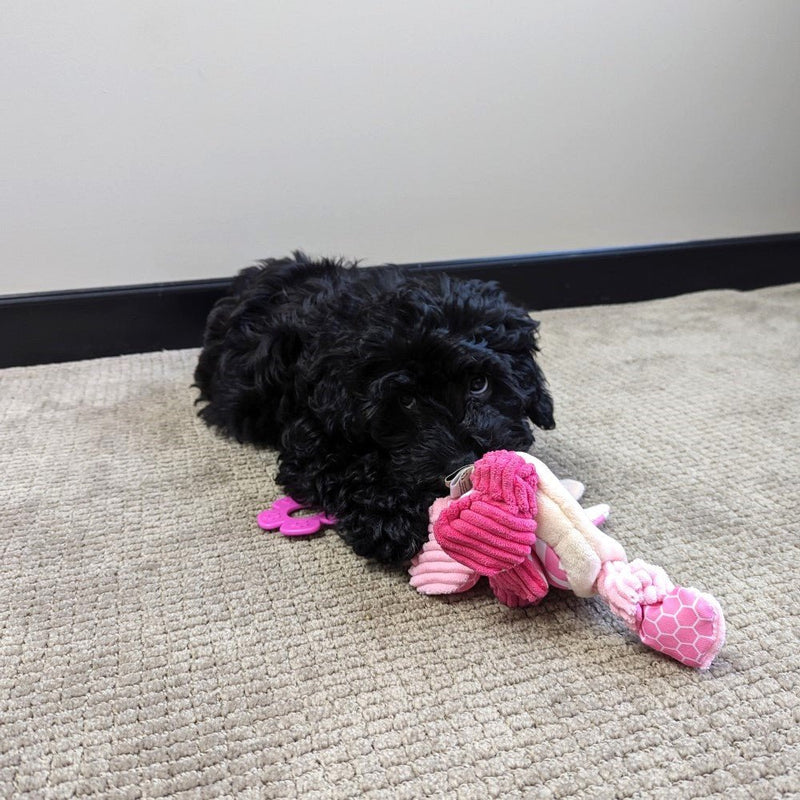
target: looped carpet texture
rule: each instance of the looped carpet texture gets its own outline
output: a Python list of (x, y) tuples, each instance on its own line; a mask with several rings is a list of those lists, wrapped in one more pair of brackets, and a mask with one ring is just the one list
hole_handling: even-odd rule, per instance
[(27, 798), (423, 798), (777, 798), (800, 794), (800, 649), (798, 645), (800, 536), (800, 284), (750, 292), (716, 291), (638, 304), (541, 312), (543, 360), (556, 400), (557, 430), (538, 434), (534, 450), (557, 474), (586, 482), (586, 503), (611, 503), (610, 531), (633, 556), (659, 564), (679, 583), (699, 586), (719, 598), (728, 621), (728, 642), (707, 674), (690, 670), (641, 646), (599, 603), (554, 590), (538, 607), (511, 610), (496, 602), (484, 581), (461, 597), (424, 598), (409, 585), (406, 571), (381, 568), (354, 557), (334, 533), (296, 541), (259, 531), (255, 514), (277, 496), (274, 453), (251, 450), (218, 438), (196, 419), (190, 382), (197, 351), (168, 352), (0, 371), (0, 796)]

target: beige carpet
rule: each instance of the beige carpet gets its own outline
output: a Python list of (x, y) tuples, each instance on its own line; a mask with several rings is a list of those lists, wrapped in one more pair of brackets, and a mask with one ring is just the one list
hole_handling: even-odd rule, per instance
[(595, 602), (556, 592), (534, 610), (512, 611), (498, 605), (484, 587), (454, 600), (422, 598), (409, 587), (406, 575), (377, 568), (351, 556), (334, 533), (302, 542), (259, 533), (254, 515), (275, 496), (274, 457), (218, 440), (194, 418), (190, 385), (194, 350), (0, 371), (0, 795), (4, 797), (483, 798), (768, 798), (800, 796), (800, 569), (800, 288), (799, 284), (750, 293), (714, 292), (634, 305), (541, 313), (544, 361), (557, 402), (558, 430), (541, 435), (536, 451), (560, 474), (578, 477), (588, 484), (587, 501), (613, 504), (612, 531), (630, 552), (664, 565), (678, 581), (711, 590), (726, 608), (730, 638), (710, 673), (696, 673), (641, 647)]

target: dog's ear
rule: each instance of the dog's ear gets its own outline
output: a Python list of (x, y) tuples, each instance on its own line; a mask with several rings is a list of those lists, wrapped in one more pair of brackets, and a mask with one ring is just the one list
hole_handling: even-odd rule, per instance
[(526, 313), (520, 309), (514, 309), (507, 314), (506, 335), (514, 344), (514, 372), (520, 391), (523, 395), (525, 412), (536, 426), (543, 429), (551, 429), (555, 427), (553, 400), (547, 386), (547, 382), (541, 369), (536, 360), (536, 354), (539, 350), (538, 341), (539, 322), (534, 320)]
[(553, 400), (548, 388), (543, 373), (531, 355), (531, 370), (532, 378), (526, 388), (528, 392), (525, 409), (528, 416), (537, 427), (548, 430), (555, 427)]
[(231, 296), (219, 301), (209, 315), (203, 347), (195, 374), (195, 385), (201, 389), (200, 401), (212, 401), (198, 412), (206, 422), (241, 442), (274, 446), (279, 442), (281, 412), (285, 405), (292, 403), (291, 369), (300, 348), (299, 334), (286, 325), (265, 325), (257, 302), (245, 303), (239, 297)]

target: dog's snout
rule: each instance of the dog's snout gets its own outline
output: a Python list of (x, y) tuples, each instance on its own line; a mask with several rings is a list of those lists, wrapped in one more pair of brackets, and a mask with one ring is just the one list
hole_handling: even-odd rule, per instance
[(480, 456), (474, 451), (469, 451), (460, 454), (449, 462), (447, 469), (447, 476), (453, 475), (463, 468), (472, 464), (479, 459)]

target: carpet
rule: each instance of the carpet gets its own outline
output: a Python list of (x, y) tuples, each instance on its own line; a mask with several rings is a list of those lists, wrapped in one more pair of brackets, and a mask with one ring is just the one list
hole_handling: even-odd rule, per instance
[(409, 588), (407, 575), (356, 559), (334, 533), (296, 541), (258, 531), (254, 515), (280, 493), (274, 482), (275, 457), (219, 439), (196, 419), (190, 382), (197, 351), (165, 352), (0, 371), (0, 796), (32, 798), (379, 798), (768, 798), (800, 796), (800, 589), (800, 284), (749, 292), (715, 291), (637, 304), (541, 312), (543, 361), (556, 401), (557, 430), (538, 434), (534, 451), (560, 475), (580, 478), (588, 487), (584, 503), (610, 502), (609, 531), (635, 555), (661, 565), (680, 583), (699, 586), (717, 596), (726, 612), (729, 639), (709, 672), (697, 673), (643, 647), (595, 601), (555, 591), (539, 607), (513, 611), (496, 603), (485, 584), (453, 599), (424, 598)]

